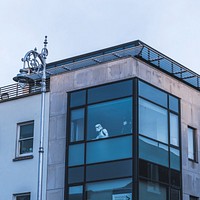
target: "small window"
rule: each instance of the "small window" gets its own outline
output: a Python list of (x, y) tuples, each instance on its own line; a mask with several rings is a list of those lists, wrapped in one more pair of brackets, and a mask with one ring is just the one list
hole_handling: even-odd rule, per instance
[(18, 134), (17, 151), (17, 156), (23, 156), (28, 154), (29, 155), (33, 153), (33, 143), (34, 127), (34, 123), (33, 121), (31, 122), (22, 123), (18, 124)]
[(188, 159), (195, 161), (197, 161), (197, 141), (195, 131), (196, 130), (190, 127), (188, 127)]
[(30, 193), (23, 193), (19, 194), (15, 194), (14, 196), (14, 200), (30, 200)]

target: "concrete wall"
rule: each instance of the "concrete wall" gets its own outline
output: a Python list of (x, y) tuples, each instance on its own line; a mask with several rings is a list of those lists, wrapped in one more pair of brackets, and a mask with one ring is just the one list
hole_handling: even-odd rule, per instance
[(192, 88), (156, 69), (151, 67), (144, 63), (133, 58), (128, 58), (119, 60), (74, 71), (65, 73), (51, 77), (50, 111), (50, 128), (49, 143), (48, 166), (48, 174), (47, 197), (48, 200), (64, 200), (64, 194), (65, 158), (66, 130), (66, 124), (67, 118), (66, 114), (67, 110), (67, 92), (83, 88), (120, 80), (136, 76), (170, 93), (181, 98), (181, 112), (182, 114), (181, 125), (183, 164), (183, 182), (184, 200), (189, 198), (188, 194), (192, 194), (196, 196), (200, 196), (200, 176), (199, 171), (200, 165), (191, 163), (187, 158), (187, 126), (189, 125), (197, 129), (198, 139), (199, 141), (200, 117), (200, 105), (199, 101), (200, 97), (200, 93)]
[[(41, 95), (36, 95), (34, 96), (30, 96), (28, 97), (2, 103), (0, 103), (0, 168), (0, 199), (5, 200), (13, 200), (13, 194), (19, 193), (31, 192), (31, 200), (36, 200), (37, 188), (38, 166), (38, 153), (39, 147), (40, 125), (40, 109)], [(33, 152), (33, 159), (14, 161), (16, 149), (17, 131), (17, 123), (29, 121), (34, 119), (34, 129)], [(45, 133), (44, 144), (45, 150), (44, 159), (44, 191), (46, 190), (47, 164), (47, 143), (48, 139), (49, 103), (49, 94), (46, 94), (46, 102), (45, 117), (46, 115), (45, 124)], [(44, 199), (47, 196), (43, 193)]]

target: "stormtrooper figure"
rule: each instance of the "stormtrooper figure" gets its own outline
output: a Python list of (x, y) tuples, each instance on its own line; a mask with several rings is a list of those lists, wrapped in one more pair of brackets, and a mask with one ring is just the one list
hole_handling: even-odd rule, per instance
[(108, 136), (108, 131), (107, 130), (103, 128), (101, 124), (97, 124), (95, 125), (96, 131), (98, 134), (96, 138), (95, 139), (107, 138), (109, 135)]

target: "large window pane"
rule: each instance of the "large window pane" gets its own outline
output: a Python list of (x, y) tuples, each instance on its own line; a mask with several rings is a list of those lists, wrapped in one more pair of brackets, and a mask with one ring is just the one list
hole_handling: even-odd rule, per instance
[(87, 192), (87, 200), (120, 200), (127, 199), (131, 200), (132, 198), (132, 179), (121, 179), (119, 180), (107, 181), (88, 184), (87, 184), (86, 188)]
[(70, 141), (73, 142), (81, 140), (85, 139), (84, 138), (84, 109), (75, 109), (77, 110), (72, 110), (71, 113), (71, 124), (70, 137)]
[(87, 155), (86, 159), (88, 164), (91, 163), (93, 163), (107, 161), (120, 159), (133, 157), (132, 156), (132, 136), (128, 136), (126, 137), (121, 137), (113, 139), (100, 140), (92, 142), (88, 142), (87, 147)]
[(84, 144), (77, 144), (75, 145), (70, 145), (69, 148), (69, 161), (68, 159), (69, 164), (67, 165), (71, 166), (80, 165), (84, 164)]
[(178, 116), (172, 113), (170, 113), (170, 144), (177, 146), (179, 146), (179, 129)]
[(150, 100), (165, 107), (167, 107), (167, 94), (164, 92), (143, 82), (139, 81), (139, 96), (145, 97), (145, 98)]
[(108, 179), (118, 178), (132, 176), (132, 160), (126, 160), (122, 161), (119, 161), (113, 162), (87, 166), (86, 171), (87, 176), (86, 180), (88, 181)]
[(103, 103), (92, 105), (88, 107), (87, 138), (88, 140), (114, 136), (116, 135), (127, 134), (132, 132), (132, 98), (124, 98), (124, 99)]
[(83, 186), (72, 186), (74, 187), (69, 187), (69, 200), (82, 200), (83, 196)]
[(164, 109), (154, 104), (144, 100), (140, 98), (139, 101), (139, 133), (146, 136), (165, 143), (168, 143), (168, 135), (167, 110)]
[(155, 163), (160, 164), (158, 165), (168, 166), (168, 146), (154, 141), (140, 136), (139, 139), (139, 158)]
[(86, 90), (82, 90), (80, 91), (74, 92), (70, 94), (70, 105), (71, 107), (84, 105), (86, 102)]
[(158, 183), (156, 183), (148, 181), (140, 181), (139, 186), (139, 200), (167, 200), (167, 188), (165, 186), (161, 185)]
[(131, 80), (129, 81), (125, 81), (117, 83), (111, 84), (94, 88), (88, 90), (88, 103), (91, 103), (103, 101), (117, 98), (124, 97), (132, 95), (132, 82)]

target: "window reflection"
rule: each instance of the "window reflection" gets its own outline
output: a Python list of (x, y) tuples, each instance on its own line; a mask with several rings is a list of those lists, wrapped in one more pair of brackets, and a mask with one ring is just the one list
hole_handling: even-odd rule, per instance
[(72, 110), (71, 113), (71, 124), (70, 137), (70, 141), (73, 142), (81, 140), (85, 139), (84, 138), (84, 109), (75, 109), (77, 110)]
[(179, 129), (178, 116), (172, 113), (170, 113), (170, 142), (172, 145), (179, 146)]
[(122, 137), (104, 140), (99, 140), (92, 142), (88, 142), (87, 145), (86, 152), (87, 150), (86, 158), (87, 164), (92, 163), (108, 161), (122, 159), (126, 158), (130, 158), (132, 155), (132, 136), (125, 136), (127, 137)]
[(146, 136), (165, 143), (168, 143), (168, 129), (167, 110), (164, 109), (159, 106), (156, 105), (140, 98), (139, 101), (139, 133)]
[(83, 192), (83, 186), (72, 186), (74, 187), (69, 187), (69, 200), (82, 200)]
[(119, 180), (107, 181), (88, 184), (87, 184), (86, 188), (87, 192), (87, 200), (109, 200), (128, 199), (132, 200), (132, 180), (130, 179), (121, 179)]
[(132, 98), (124, 98), (124, 99), (112, 101), (109, 102), (92, 105), (88, 107), (87, 138), (88, 140), (97, 139), (114, 136), (116, 135), (127, 134), (132, 132)]
[(139, 158), (159, 164), (164, 166), (168, 166), (168, 146), (152, 140), (145, 138), (140, 136), (139, 139)]

